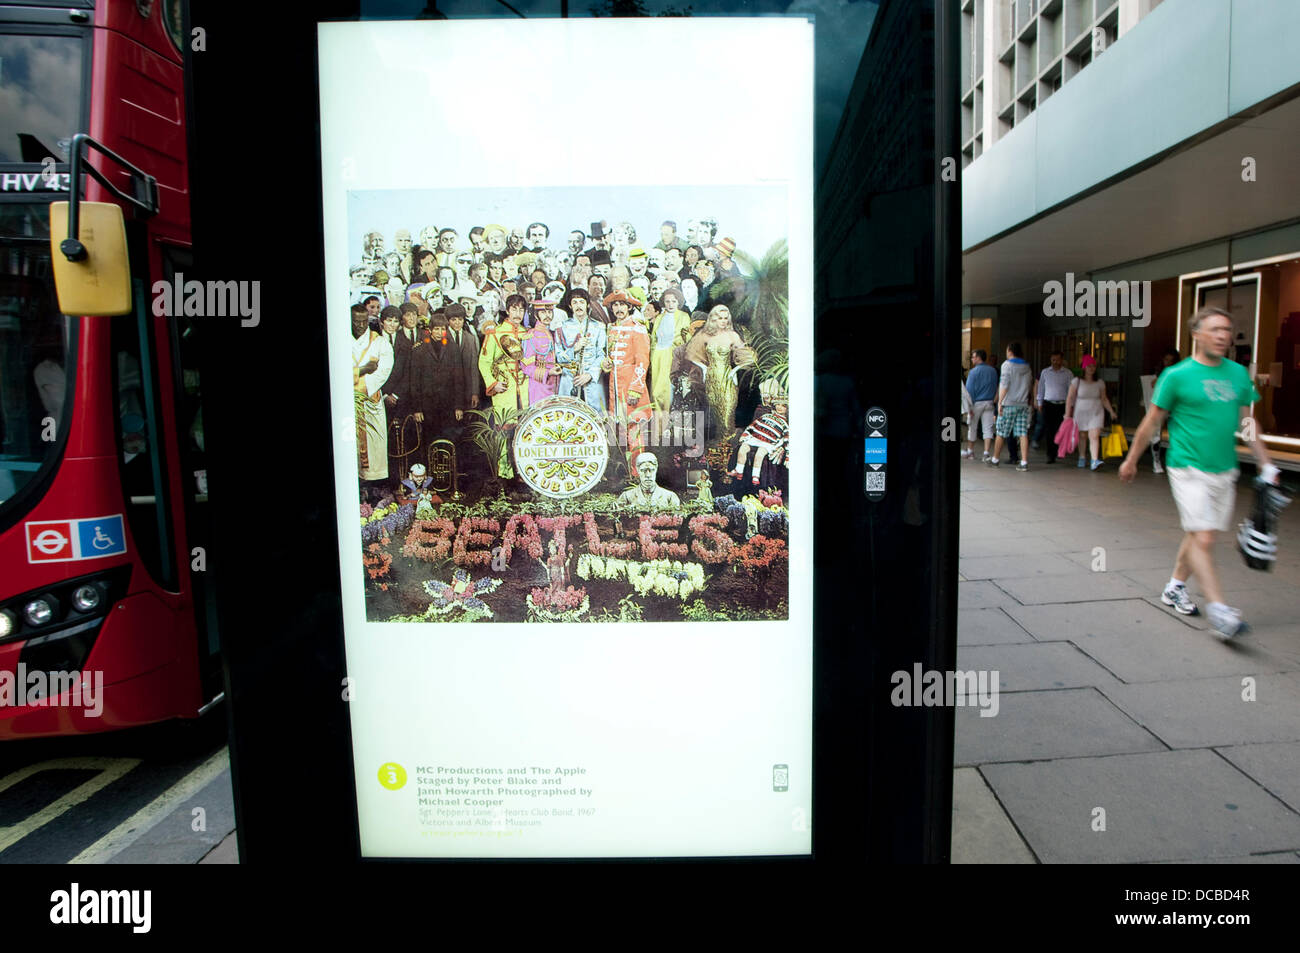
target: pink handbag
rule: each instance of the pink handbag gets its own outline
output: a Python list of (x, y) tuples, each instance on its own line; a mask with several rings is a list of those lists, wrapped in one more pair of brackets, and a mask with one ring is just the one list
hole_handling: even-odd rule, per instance
[(1053, 441), (1058, 445), (1060, 455), (1065, 455), (1074, 452), (1078, 443), (1078, 430), (1077, 425), (1073, 417), (1068, 417), (1063, 419), (1062, 423)]

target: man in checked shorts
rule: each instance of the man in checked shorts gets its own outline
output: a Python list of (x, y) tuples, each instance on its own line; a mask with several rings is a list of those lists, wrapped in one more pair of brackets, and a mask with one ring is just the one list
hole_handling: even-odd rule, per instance
[[(1225, 604), (1211, 552), (1216, 532), (1229, 530), (1233, 518), (1238, 471), (1235, 434), (1244, 427), (1252, 402), (1261, 399), (1245, 367), (1226, 357), (1233, 341), (1233, 319), (1226, 311), (1207, 307), (1195, 312), (1189, 325), (1195, 346), (1192, 356), (1160, 373), (1148, 411), (1118, 472), (1122, 481), (1131, 482), (1136, 474), (1136, 462), (1169, 418), (1169, 447), (1165, 464), (1170, 485), (1185, 534), (1178, 551), (1172, 577), (1162, 592), (1162, 602), (1185, 616), (1198, 612), (1186, 589), (1186, 581), (1194, 573), (1207, 600), (1207, 621), (1227, 640), (1247, 630), (1240, 611)], [(1271, 461), (1260, 440), (1249, 440), (1262, 481), (1277, 483), (1280, 473)]]
[(997, 398), (998, 414), (996, 425), (997, 436), (992, 457), (988, 462), (995, 467), (1000, 464), (1000, 457), (1005, 440), (1014, 436), (1019, 439), (1020, 459), (1017, 469), (1022, 472), (1028, 469), (1028, 428), (1030, 420), (1030, 406), (1034, 396), (1035, 384), (1030, 366), (1024, 361), (1022, 347), (1018, 342), (1012, 342), (1006, 349), (1006, 360), (1002, 367)]

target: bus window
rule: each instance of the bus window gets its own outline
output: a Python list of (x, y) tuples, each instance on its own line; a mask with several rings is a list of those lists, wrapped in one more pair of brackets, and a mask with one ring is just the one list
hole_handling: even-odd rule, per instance
[(53, 156), (60, 162), (68, 161), (67, 148), (81, 123), (83, 40), (73, 35), (0, 34), (0, 87), (4, 92), (4, 106), (0, 110), (0, 163), (42, 162), (46, 156)]
[(39, 206), (24, 203), (0, 205), (0, 421), (0, 511), (58, 455), (70, 391), (68, 368), (68, 320), (59, 312), (49, 268), (48, 222)]

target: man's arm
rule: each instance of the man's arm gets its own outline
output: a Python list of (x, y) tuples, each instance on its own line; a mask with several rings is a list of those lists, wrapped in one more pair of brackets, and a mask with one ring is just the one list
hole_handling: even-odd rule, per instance
[[(1280, 476), (1280, 471), (1272, 462), (1264, 446), (1263, 441), (1257, 438), (1247, 441), (1255, 457), (1260, 478), (1267, 482), (1276, 484)], [(1249, 405), (1241, 405), (1239, 419), (1239, 429), (1244, 430), (1247, 419), (1251, 417)]]
[(1130, 481), (1135, 477), (1137, 461), (1146, 450), (1154, 436), (1160, 432), (1169, 413), (1167, 409), (1161, 408), (1152, 403), (1135, 434), (1128, 453), (1120, 468), (1120, 478), (1125, 481)]

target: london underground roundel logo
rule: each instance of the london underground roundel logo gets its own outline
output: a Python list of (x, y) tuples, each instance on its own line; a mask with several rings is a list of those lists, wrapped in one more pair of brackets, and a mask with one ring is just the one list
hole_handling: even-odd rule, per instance
[(57, 555), (68, 546), (69, 538), (65, 535), (53, 529), (47, 529), (37, 534), (32, 541), (33, 547), (42, 554), (49, 556)]
[(595, 410), (583, 401), (569, 397), (552, 397), (539, 402), (524, 413), (514, 434), (513, 449), (516, 467), (527, 484), (539, 493), (551, 498), (569, 498), (588, 492), (599, 482), (608, 464), (609, 450), (602, 422)]

